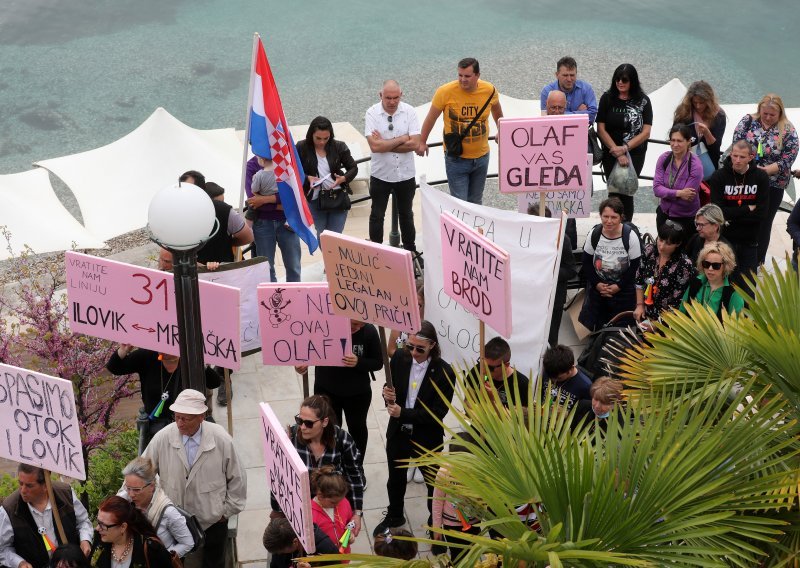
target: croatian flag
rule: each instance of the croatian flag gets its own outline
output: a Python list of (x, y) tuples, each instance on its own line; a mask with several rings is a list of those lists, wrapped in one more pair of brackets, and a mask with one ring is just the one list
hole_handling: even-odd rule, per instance
[(319, 247), (315, 232), (311, 228), (313, 221), (303, 190), (305, 176), (283, 111), (280, 99), (261, 39), (257, 38), (258, 43), (253, 81), (252, 105), (250, 111), (250, 128), (249, 137), (252, 150), (255, 155), (271, 159), (275, 165), (274, 172), (276, 177), (280, 199), (288, 224), (307, 245), (311, 254)]

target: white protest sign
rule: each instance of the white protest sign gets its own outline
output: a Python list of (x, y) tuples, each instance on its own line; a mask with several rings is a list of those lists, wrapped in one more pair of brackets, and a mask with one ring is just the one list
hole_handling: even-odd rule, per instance
[(13, 461), (43, 468), (79, 480), (86, 480), (82, 446), (72, 383), (67, 380), (0, 363), (0, 456)]
[(261, 343), (258, 310), (257, 287), (261, 283), (269, 280), (268, 262), (266, 257), (257, 257), (240, 262), (222, 264), (216, 271), (201, 271), (198, 267), (198, 275), (201, 280), (231, 286), (240, 290), (240, 304), (241, 348), (243, 357), (261, 349)]
[(315, 545), (311, 506), (309, 472), (276, 415), (268, 403), (260, 403), (262, 430), (262, 439), (267, 475), (270, 491), (297, 535), (306, 553), (311, 554), (315, 552)]
[[(421, 182), (424, 250), (425, 254), (425, 318), (435, 325), (444, 358), (450, 362), (471, 367), (480, 353), (478, 323), (475, 317), (444, 293), (443, 271), (430, 269), (443, 263), (440, 236), (440, 214), (446, 210), (474, 229), (483, 228), (485, 237), (507, 251), (514, 260), (511, 272), (511, 298), (514, 317), (511, 336), (508, 340), (512, 349), (512, 362), (521, 372), (535, 376), (540, 366), (540, 360), (546, 348), (560, 256), (559, 237), (561, 219), (548, 219), (472, 204), (452, 197)], [(486, 340), (500, 333), (487, 327)]]

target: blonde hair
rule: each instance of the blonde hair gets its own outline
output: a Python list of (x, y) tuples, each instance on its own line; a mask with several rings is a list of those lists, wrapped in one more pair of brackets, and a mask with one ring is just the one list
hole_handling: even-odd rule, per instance
[(622, 401), (622, 382), (608, 377), (600, 377), (594, 382), (590, 388), (590, 394), (592, 398), (603, 404), (611, 404)]
[(703, 270), (702, 263), (710, 253), (716, 253), (720, 255), (722, 259), (724, 272), (724, 276), (729, 276), (733, 271), (737, 265), (734, 251), (726, 244), (720, 241), (716, 241), (705, 246), (699, 253), (696, 266), (699, 273), (704, 274)]
[(702, 119), (707, 122), (713, 121), (721, 109), (718, 100), (714, 91), (710, 84), (703, 80), (693, 82), (688, 88), (684, 97), (675, 110), (674, 115), (673, 123), (680, 123), (689, 124), (694, 122), (693, 117), (694, 110), (692, 100), (695, 96), (701, 99), (706, 103), (706, 109), (701, 115)]
[(779, 95), (772, 93), (764, 95), (758, 104), (757, 111), (752, 115), (752, 119), (760, 122), (762, 106), (766, 105), (773, 106), (777, 108), (779, 112), (779, 118), (775, 128), (778, 130), (778, 138), (777, 149), (782, 150), (785, 135), (789, 133), (795, 126), (787, 119), (784, 103)]

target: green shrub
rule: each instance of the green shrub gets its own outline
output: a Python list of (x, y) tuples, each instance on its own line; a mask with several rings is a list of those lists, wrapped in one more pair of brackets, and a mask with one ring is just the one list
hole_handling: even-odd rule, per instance
[(88, 495), (90, 516), (94, 516), (100, 503), (107, 497), (115, 495), (123, 483), (122, 468), (131, 460), (137, 456), (138, 448), (138, 432), (134, 428), (112, 436), (104, 446), (96, 449), (90, 454), (88, 467), (89, 477), (85, 483), (76, 484), (75, 489), (79, 496), (83, 491)]

